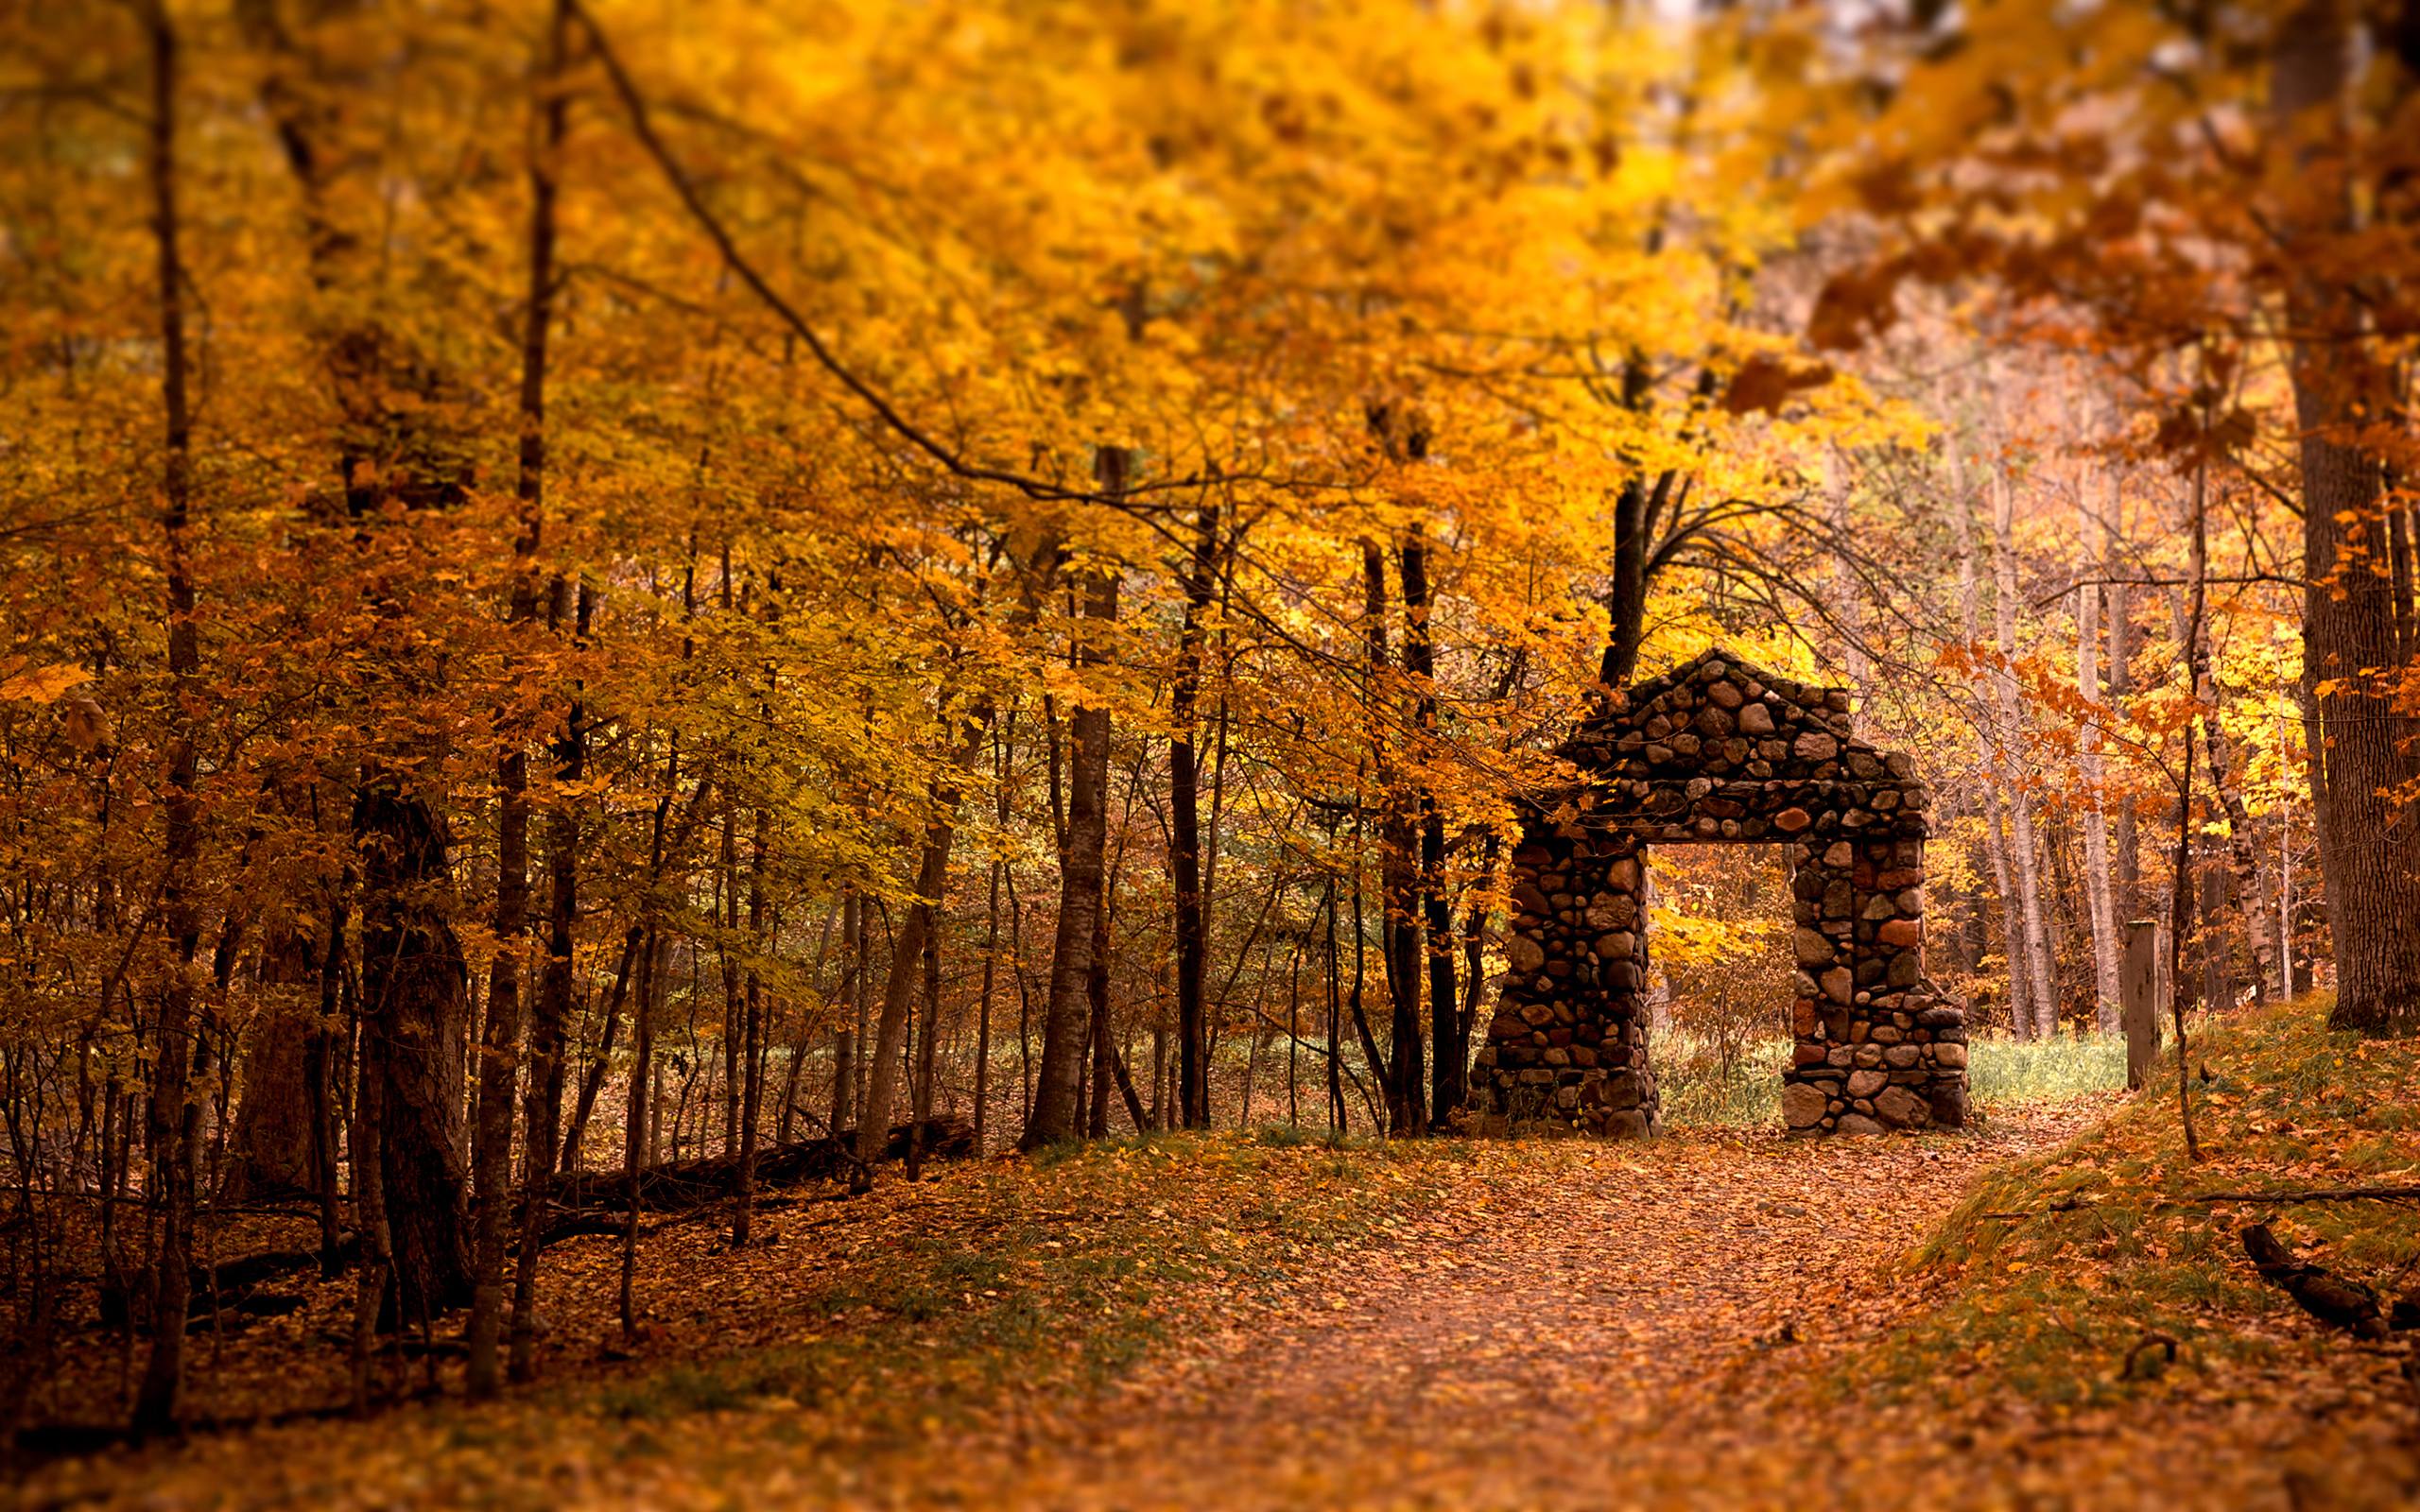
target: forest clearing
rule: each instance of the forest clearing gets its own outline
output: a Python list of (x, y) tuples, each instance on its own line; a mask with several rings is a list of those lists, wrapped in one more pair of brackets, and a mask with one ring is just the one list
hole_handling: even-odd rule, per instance
[(0, 1483), (28, 1506), (2352, 1506), (2420, 1503), (2420, 6), (2402, 0), (29, 0), (0, 14)]

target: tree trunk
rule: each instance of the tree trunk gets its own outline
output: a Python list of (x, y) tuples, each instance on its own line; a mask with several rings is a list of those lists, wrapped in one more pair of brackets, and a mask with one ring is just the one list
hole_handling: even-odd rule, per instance
[(1418, 1009), (1421, 961), (1414, 832), (1404, 816), (1385, 728), (1393, 700), (1387, 675), (1391, 659), (1386, 629), (1386, 583), (1382, 554), (1374, 541), (1362, 541), (1365, 596), (1365, 692), (1380, 809), (1381, 956), (1392, 1010), (1388, 1057), (1389, 1134), (1399, 1138), (1425, 1135), (1427, 1124)]
[(345, 948), (346, 904), (341, 897), (332, 894), (327, 902), (328, 913), (318, 972), (319, 1012), (305, 1038), (304, 1074), (316, 1177), (322, 1280), (335, 1280), (344, 1264), (340, 1237), (337, 1155), (339, 1141), (334, 1079), (346, 960)]
[(861, 895), (853, 887), (843, 899), (843, 942), (846, 962), (841, 995), (843, 1023), (835, 1036), (830, 1130), (836, 1137), (843, 1130), (854, 1126), (858, 1031), (866, 1019), (864, 983), (864, 920)]
[[(999, 939), (1001, 874), (1006, 863), (995, 858), (989, 868), (984, 954), (978, 992), (973, 1116), (976, 1154), (979, 1157), (984, 1153), (987, 1131), (987, 1108), (990, 1092), (990, 1066), (992, 1017)], [(1004, 782), (1002, 803), (1006, 802)]]
[[(2330, 1027), (2378, 1037), (2420, 1033), (2420, 819), (2411, 812), (2420, 784), (2420, 758), (2408, 744), (2411, 722), (2395, 710), (2402, 636), (2389, 553), (2377, 550), (2384, 502), (2380, 462), (2358, 445), (2358, 431), (2377, 413), (2360, 383), (2374, 362), (2325, 334), (2361, 332), (2362, 316), (2347, 291), (2306, 261), (2288, 299), (2290, 326), (2322, 335), (2294, 343), (2290, 365), (2301, 438), (2306, 596), (2302, 675), (2325, 900), (2339, 973)], [(2273, 96), (2281, 129), (2304, 135), (2319, 108), (2339, 100), (2349, 88), (2352, 38), (2343, 5), (2320, 2), (2280, 25)], [(2306, 231), (2324, 235), (2348, 231), (2353, 194), (2314, 195)], [(2329, 134), (2299, 142), (2297, 155), (2308, 176), (2342, 171), (2341, 147)]]
[(636, 1341), (638, 1324), (634, 1295), (635, 1255), (643, 1177), (654, 1151), (653, 1103), (651, 1092), (655, 1001), (662, 974), (665, 944), (656, 928), (649, 924), (641, 945), (633, 1019), (632, 1061), (628, 1089), (625, 1125), (626, 1206), (617, 1297), (619, 1319), (625, 1344)]
[(163, 360), (161, 389), (164, 436), (161, 527), (166, 566), (164, 612), (170, 680), (161, 909), (170, 957), (158, 1020), (150, 1092), (151, 1194), (161, 1221), (153, 1283), (152, 1343), (133, 1407), (133, 1429), (145, 1437), (172, 1431), (181, 1419), (184, 1376), (184, 1326), (189, 1301), (196, 1173), (188, 1108), (197, 1037), (192, 971), (199, 946), (199, 916), (195, 893), (199, 852), (199, 751), (184, 711), (201, 702), (195, 587), (191, 565), (191, 424), (188, 407), (176, 174), (177, 38), (163, 0), (150, 0), (141, 12), (149, 52), (149, 168)]
[[(1103, 908), (1111, 726), (1108, 707), (1096, 702), (1076, 710), (1070, 719), (1073, 747), (1062, 875), (1062, 893), (1045, 1016), (1043, 1050), (1033, 1109), (1020, 1144), (1028, 1149), (1078, 1138), (1081, 1130), (1077, 1121), (1089, 1034), (1088, 979)], [(1093, 572), (1083, 617), (1103, 634), (1116, 616), (1119, 577), (1114, 566)], [(1123, 492), (1129, 458), (1121, 448), (1103, 447), (1097, 457), (1097, 472), (1105, 492)], [(1079, 649), (1081, 666), (1099, 666), (1108, 654), (1098, 639), (1088, 638)]]
[[(2023, 739), (2024, 714), (2014, 670), (2017, 650), (2017, 590), (2013, 535), (2013, 490), (2003, 472), (1996, 467), (1990, 474), (1994, 502), (1995, 616), (1999, 662), (1991, 679), (2001, 725), (2001, 742), (2012, 779), (2023, 765), (2017, 752)], [(2057, 1030), (2058, 992), (2043, 903), (2039, 850), (2031, 795), (2020, 779), (2011, 782), (2008, 796), (2011, 822), (2010, 841), (2024, 930), (2024, 945), (2035, 990), (2033, 1034), (2045, 1038)]]
[(1091, 1067), (1085, 1131), (1089, 1138), (1104, 1139), (1109, 1131), (1109, 1108), (1113, 1080), (1113, 1054), (1109, 968), (1116, 880), (1114, 867), (1104, 877), (1102, 905), (1096, 915), (1093, 946), (1086, 971), (1085, 990), (1090, 1027)]
[[(243, 1089), (229, 1141), (228, 1165), (216, 1190), (221, 1203), (245, 1203), (316, 1193), (320, 1186), (320, 1167), (314, 1143), (314, 1098), (311, 1088), (314, 1016), (310, 1009), (285, 1000), (285, 993), (271, 993), (271, 1002), (256, 1016), (245, 1040)], [(317, 979), (308, 939), (285, 928), (263, 942), (258, 978), (266, 988), (297, 988)]]
[[(2010, 786), (1995, 701), (1986, 693), (1974, 713), (1985, 774), (1984, 794), (1986, 811), (1985, 840), (2009, 979), (2011, 1030), (2020, 1040), (2031, 1038), (2035, 1018), (2031, 957), (2026, 949), (2005, 831), (2005, 801)], [(1949, 437), (1945, 454), (1949, 472), (1949, 504), (1958, 558), (1962, 636), (1970, 652), (1980, 652), (1979, 591), (1971, 509), (1964, 484), (1963, 456), (1957, 436)]]
[(981, 708), (969, 714), (959, 747), (952, 753), (951, 772), (936, 785), (916, 882), (916, 899), (905, 911), (893, 946), (873, 1052), (868, 1064), (865, 1100), (857, 1127), (859, 1159), (866, 1168), (875, 1163), (887, 1136), (927, 935), (935, 928), (935, 914), (946, 890), (948, 866), (965, 779), (975, 767), (989, 730), (990, 710)]
[[(2120, 954), (2111, 876), (2105, 800), (2106, 773), (2099, 718), (2088, 714), (2080, 732), (2079, 768), (2088, 795), (2084, 822), (2085, 872), (2084, 883), (2091, 926), (2096, 994), (2095, 1028), (2103, 1035), (2116, 1032), (2119, 1012), (2118, 963)], [(2100, 586), (2087, 582), (2078, 586), (2078, 681), (2080, 694), (2089, 707), (2102, 701), (2099, 662)]]
[(937, 923), (926, 929), (921, 953), (923, 1022), (914, 1040), (914, 1072), (910, 1095), (911, 1113), (905, 1174), (911, 1182), (922, 1178), (925, 1125), (932, 1108), (941, 1017), (941, 976), (940, 930)]
[(766, 1026), (760, 963), (766, 950), (767, 904), (764, 883), (769, 834), (769, 812), (760, 804), (756, 809), (751, 857), (747, 919), (752, 955), (747, 965), (743, 1005), (737, 1183), (738, 1193), (732, 1235), (734, 1248), (750, 1244), (756, 1179), (756, 1149), (765, 1074)]
[(1183, 579), (1185, 606), (1176, 678), (1171, 696), (1174, 733), (1170, 746), (1171, 859), (1174, 878), (1179, 1107), (1183, 1127), (1202, 1128), (1208, 1125), (1203, 991), (1206, 929), (1201, 892), (1201, 849), (1198, 812), (1199, 774), (1195, 742), (1201, 665), (1220, 515), (1217, 504), (1205, 504), (1198, 513), (1192, 554)]
[[(571, 1019), (580, 833), (576, 801), (560, 797), (549, 811), (547, 823), (548, 929), (547, 951), (528, 1038), (528, 1070), (525, 1092), (526, 1200), (517, 1258), (510, 1330), (510, 1374), (516, 1382), (533, 1379), (536, 1361), (536, 1281), (545, 1201), (538, 1194), (551, 1190), (562, 1136), (565, 1039)], [(558, 786), (575, 786), (584, 775), (586, 748), (585, 708), (575, 696), (554, 747)], [(577, 589), (573, 644), (585, 644), (594, 601), (585, 582)], [(550, 593), (550, 619), (560, 626), (568, 586), (558, 576)]]
[[(2116, 579), (2107, 585), (2105, 615), (2108, 640), (2107, 702), (2122, 717), (2133, 688), (2131, 662), (2134, 650), (2131, 585), (2118, 574), (2118, 543), (2125, 528), (2125, 502), (2120, 491), (2113, 489), (2112, 509), (2118, 528), (2106, 541), (2103, 558), (2104, 576)], [(2141, 916), (2140, 851), (2135, 803), (2129, 784), (2121, 784), (2112, 827), (2115, 915), (2124, 921)]]
[(463, 1122), (468, 971), (442, 900), (451, 880), (442, 818), (390, 770), (373, 764), (356, 796), (354, 829), (362, 862), (363, 1058), (379, 1079), (383, 1188), (388, 1203), (401, 1317), (429, 1317), (469, 1300), (472, 1280)]
[[(498, 880), (493, 923), (496, 950), (491, 971), (479, 1086), (475, 1170), (478, 1200), (473, 1238), (475, 1279), (468, 1343), (467, 1387), (474, 1400), (493, 1396), (500, 1386), (513, 1108), (520, 1069), (522, 950), (529, 899), (527, 757), (516, 731), (497, 759)], [(519, 413), (520, 425), (516, 493), (521, 530), (514, 543), (515, 573), (509, 610), (509, 638), (526, 632), (538, 611), (536, 556), (544, 530), (544, 415), (547, 349), (554, 287), (555, 163), (565, 131), (566, 99), (559, 85), (569, 28), (569, 0), (556, 0), (533, 107), (536, 127), (528, 168), (531, 200)], [(505, 674), (515, 676), (518, 659), (508, 646)]]
[[(1431, 1036), (1430, 1120), (1441, 1125), (1465, 1102), (1468, 1059), (1467, 1024), (1461, 1011), (1451, 900), (1446, 891), (1443, 818), (1433, 789), (1425, 778), (1416, 783), (1415, 799), (1420, 828), (1418, 885), (1425, 940)], [(1422, 524), (1409, 525), (1399, 555), (1406, 623), (1405, 667), (1413, 696), (1418, 759), (1435, 761), (1440, 738), (1427, 547)]]

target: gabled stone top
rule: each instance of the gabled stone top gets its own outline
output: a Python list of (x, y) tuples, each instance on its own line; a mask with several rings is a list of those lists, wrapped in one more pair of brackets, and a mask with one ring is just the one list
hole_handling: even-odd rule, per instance
[(1847, 690), (1815, 687), (1766, 672), (1719, 646), (1625, 691), (1613, 693), (1559, 750), (1592, 777), (1626, 779), (1616, 789), (1643, 782), (1845, 782), (1882, 788), (1916, 786), (1912, 765), (1905, 755), (1885, 752), (1852, 734)]

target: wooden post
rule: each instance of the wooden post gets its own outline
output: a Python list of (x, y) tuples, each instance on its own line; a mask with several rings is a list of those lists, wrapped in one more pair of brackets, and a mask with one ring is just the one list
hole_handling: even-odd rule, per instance
[(2139, 919), (2129, 921), (2120, 980), (2121, 1022), (2127, 1043), (2127, 1084), (2130, 1091), (2145, 1087), (2154, 1071), (2161, 1045), (2157, 995), (2158, 966), (2157, 927), (2155, 920)]

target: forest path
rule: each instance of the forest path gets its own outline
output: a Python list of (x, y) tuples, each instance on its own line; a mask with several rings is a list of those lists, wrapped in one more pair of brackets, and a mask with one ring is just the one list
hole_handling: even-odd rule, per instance
[(1025, 1504), (1098, 1508), (1285, 1506), (1598, 1507), (1641, 1501), (1737, 1504), (1806, 1493), (1805, 1469), (1763, 1451), (1788, 1426), (1734, 1418), (1743, 1389), (1813, 1366), (1889, 1324), (1905, 1309), (1891, 1264), (1928, 1231), (1981, 1168), (2066, 1139), (2099, 1110), (2080, 1104), (2012, 1111), (1972, 1138), (1785, 1142), (1763, 1136), (1680, 1136), (1634, 1146), (1588, 1143), (1537, 1147), (1537, 1158), (1478, 1177), (1453, 1202), (1391, 1228), (1384, 1241), (1345, 1248), (1322, 1267), (1321, 1290), (1231, 1333), (1173, 1349), (1050, 1442), (1029, 1444), (1011, 1495)]

